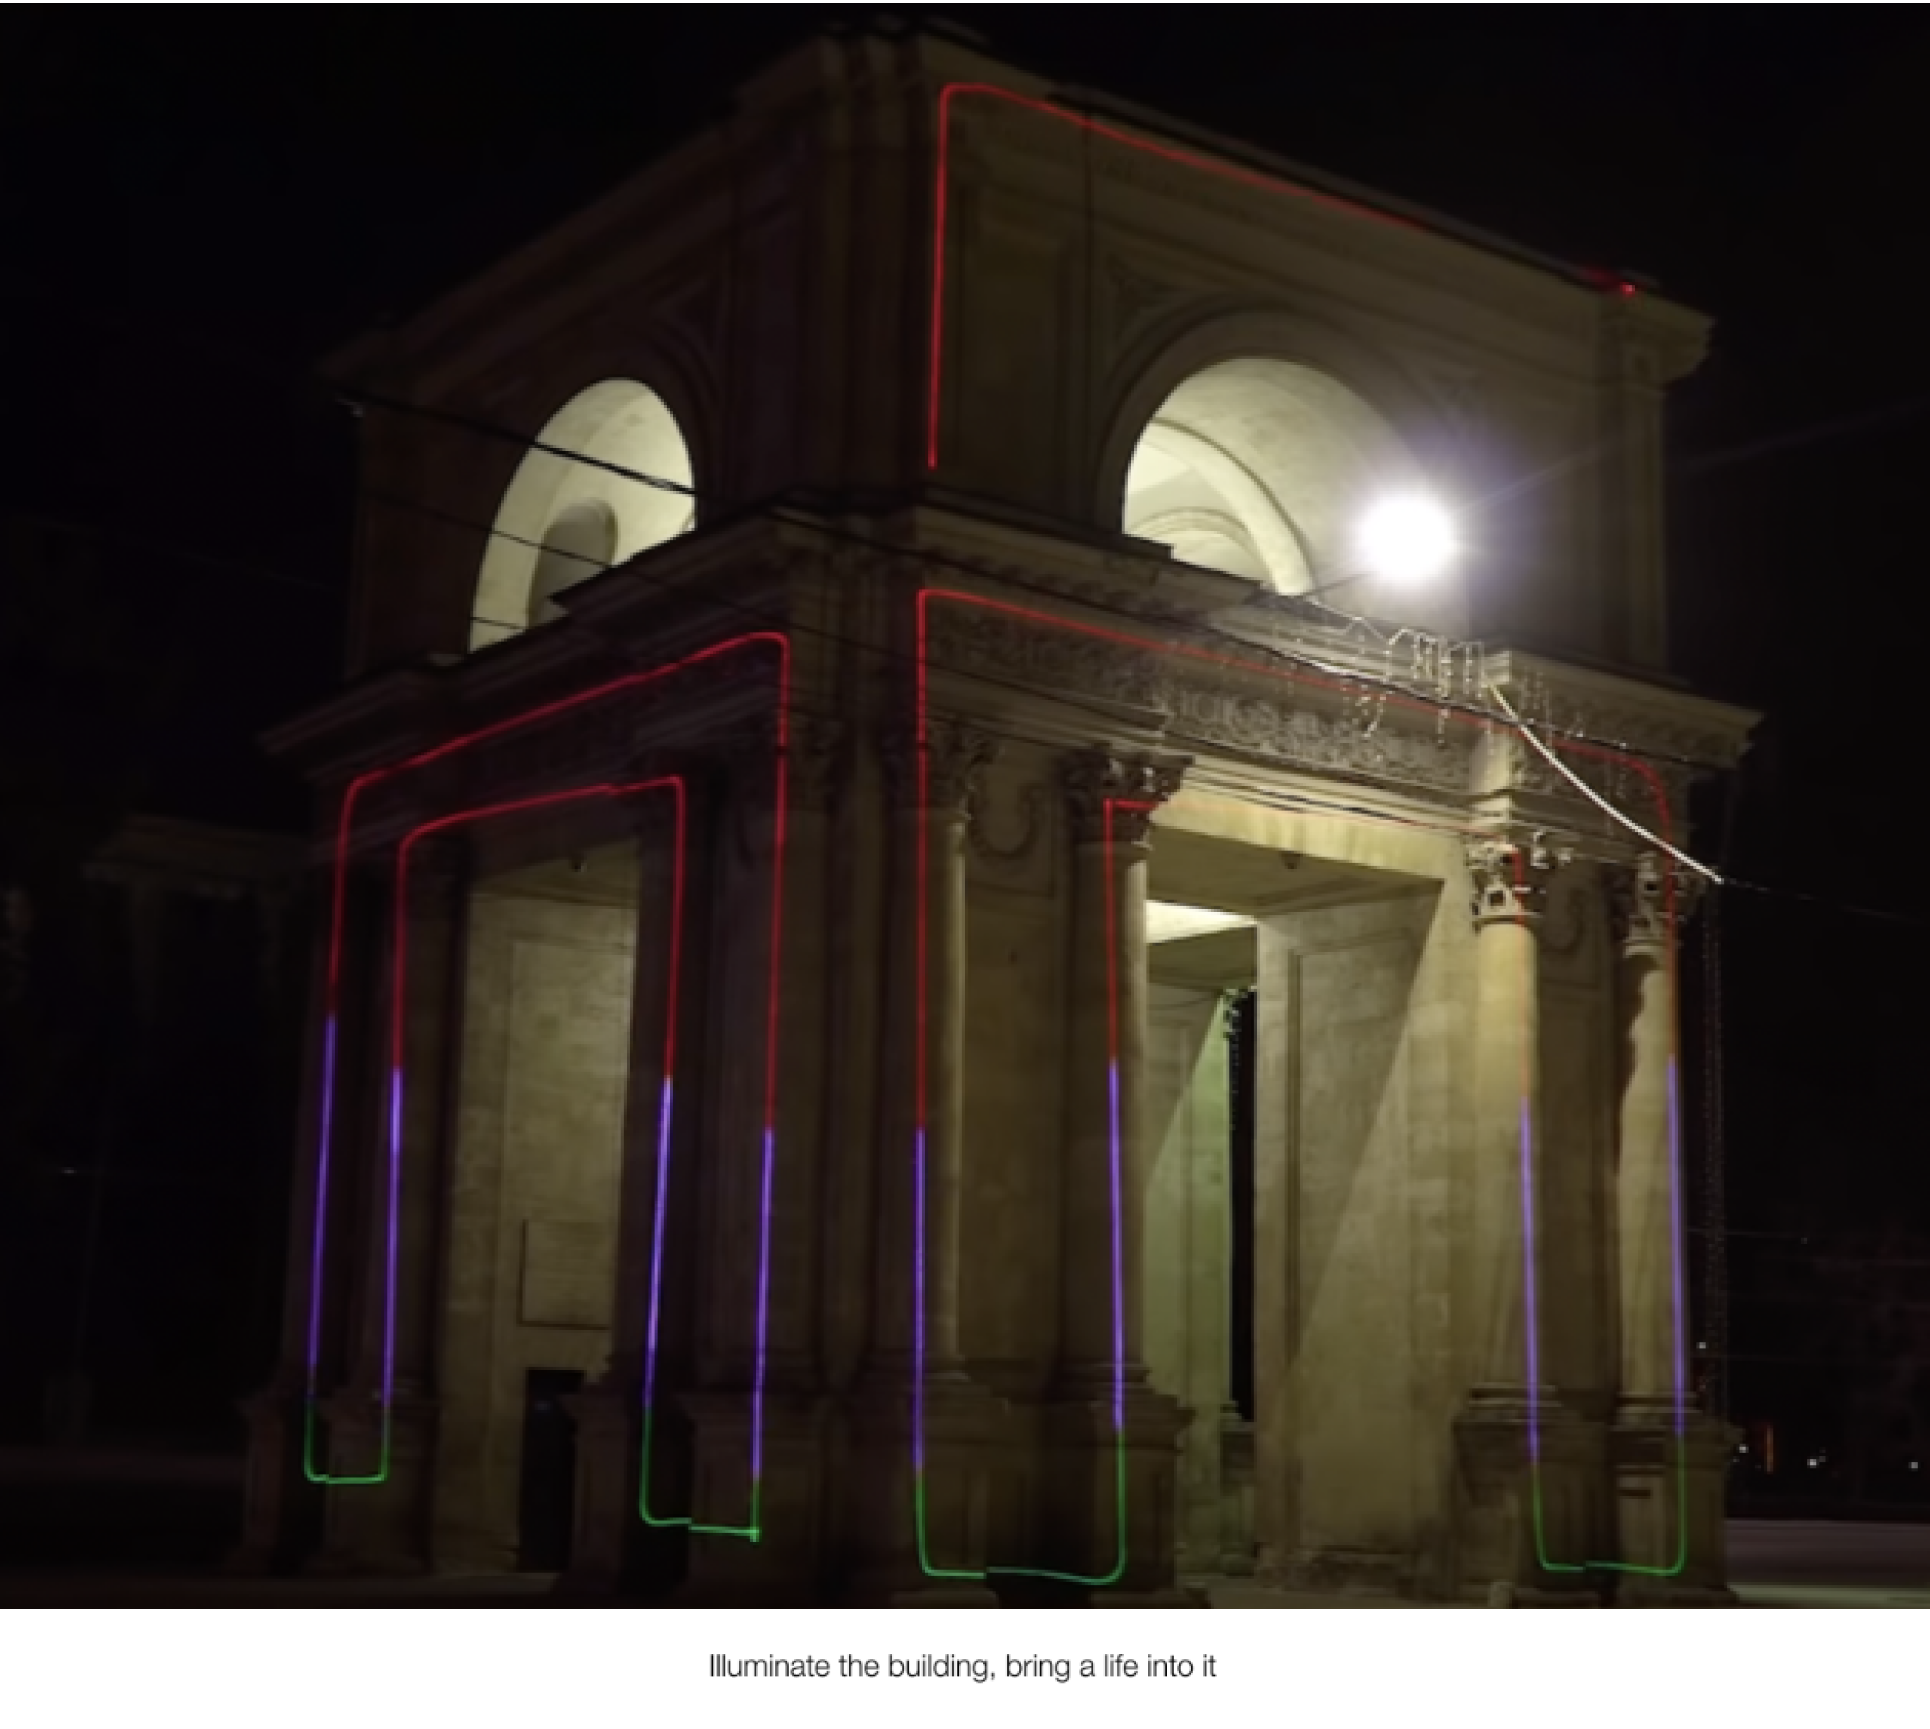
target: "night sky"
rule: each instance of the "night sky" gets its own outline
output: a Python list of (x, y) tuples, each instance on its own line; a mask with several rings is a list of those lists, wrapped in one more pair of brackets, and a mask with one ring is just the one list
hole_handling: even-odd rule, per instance
[[(997, 52), (1048, 74), (1144, 103), (1582, 263), (1637, 272), (1718, 319), (1713, 358), (1677, 395), (1672, 471), (1678, 668), (1705, 690), (1769, 713), (1746, 771), (1706, 809), (1698, 846), (1744, 877), (1824, 902), (1737, 895), (1725, 906), (1730, 1224), (1745, 1234), (1916, 1221), (1930, 1198), (1920, 1106), (1925, 926), (1851, 914), (1848, 904), (1923, 917), (1906, 762), (1925, 664), (1917, 532), (1930, 462), (1930, 353), (1919, 313), (1930, 34), (1915, 7), (953, 7)], [(174, 648), (196, 672), (142, 759), (142, 797), (185, 814), (300, 821), (300, 796), (253, 758), (251, 736), (325, 691), (334, 672), (353, 494), (347, 422), (301, 380), (326, 345), (425, 296), (555, 221), (723, 107), (734, 82), (830, 15), (807, 7), (24, 8), (0, 14), (0, 358), (7, 448), (0, 503), (88, 521), (119, 537), (113, 576), (138, 612), (144, 575), (186, 549), (206, 561), (167, 591)], [(1739, 1354), (1813, 1356), (1778, 1312), (1745, 1235), (1737, 1237)]]

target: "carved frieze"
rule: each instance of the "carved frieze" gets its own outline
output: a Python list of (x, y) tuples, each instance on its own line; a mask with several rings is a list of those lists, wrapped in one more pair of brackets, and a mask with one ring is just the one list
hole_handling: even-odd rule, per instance
[(1168, 686), (1166, 706), (1176, 734), (1252, 757), (1280, 761), (1346, 776), (1417, 784), (1457, 794), (1467, 790), (1470, 747), (1466, 739), (1398, 731), (1354, 713), (1330, 714), (1290, 705), (1292, 700), (1239, 696), (1177, 680)]
[(1466, 730), (1413, 732), (1398, 729), (1381, 718), (1306, 702), (1288, 678), (1257, 667), (1249, 674), (1167, 653), (1152, 644), (1143, 648), (969, 608), (934, 608), (929, 646), (935, 663), (957, 671), (1033, 688), (1045, 697), (1077, 702), (1081, 698), (1165, 715), (1171, 736), (1258, 760), (1356, 778), (1384, 780), (1462, 794), (1468, 788), (1472, 742)]
[(1165, 656), (1151, 645), (1144, 649), (1074, 631), (1037, 626), (1007, 615), (973, 607), (950, 605), (931, 608), (928, 649), (937, 665), (998, 682), (1036, 688), (1041, 694), (1090, 697), (1143, 710), (1161, 708), (1166, 685)]

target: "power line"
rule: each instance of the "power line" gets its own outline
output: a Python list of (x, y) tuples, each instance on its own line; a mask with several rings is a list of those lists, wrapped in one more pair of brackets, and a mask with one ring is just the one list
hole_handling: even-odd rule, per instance
[[(694, 486), (568, 449), (473, 416), (410, 402), (375, 391), (305, 377), (299, 382), (289, 377), (283, 365), (229, 342), (171, 328), (163, 334), (181, 345), (217, 354), (259, 379), (270, 380), (279, 388), (330, 399), (360, 416), (369, 407), (415, 417), (594, 468), (654, 489), (704, 502)], [(1351, 682), (1497, 726), (1507, 726), (1507, 719), (1478, 704), (1458, 701), (1443, 691), (1422, 692), (1353, 668), (1339, 674)], [(1646, 761), (1706, 773), (1732, 773), (1732, 764), (1706, 762), (1542, 722), (1540, 729), (1552, 736), (1620, 752)], [(815, 519), (784, 518), (773, 500), (736, 514), (765, 516), (877, 551), (887, 550), (874, 541)], [(1390, 640), (1369, 620), (1340, 611), (1314, 598), (1280, 596), (1275, 599), (1339, 618), (1376, 635), (1385, 648)], [(1327, 671), (1308, 658), (1277, 648), (1241, 641), (1242, 647), (1304, 670)], [(923, 549), (916, 555), (923, 562), (981, 577), (984, 573), (965, 562)], [(1002, 573), (1000, 580), (1007, 586), (1062, 602), (1065, 596), (1047, 586)], [(1108, 603), (1082, 598), (1081, 605), (1143, 628), (1147, 620)], [(89, 316), (122, 330), (150, 328), (124, 315), (111, 318), (96, 311)], [(13, 281), (41, 293), (50, 292), (34, 280), (14, 273)], [(500, 621), (488, 621), (496, 628), (514, 628)], [(1399, 630), (1392, 642), (1409, 633)]]
[(142, 548), (184, 565), (326, 596), (338, 602), (346, 598), (342, 587), (255, 562), (214, 555), (145, 533), (133, 535), (114, 525), (87, 524), (29, 509), (0, 507), (0, 515), (17, 523), (25, 523), (113, 550), (121, 546)]
[[(291, 380), (284, 366), (229, 343), (169, 328), (168, 339), (210, 352), (279, 387), (309, 394), (324, 392), (339, 404), (355, 409), (363, 405), (422, 418), (476, 435), (594, 467), (651, 488), (702, 501), (694, 487), (577, 452), (468, 416), (409, 402), (367, 390), (354, 390), (309, 379)], [(1330, 670), (1288, 651), (1236, 639), (1239, 647), (1301, 670), (1339, 678), (1358, 686), (1503, 729), (1509, 722), (1488, 708), (1458, 700), (1444, 692), (1420, 690), (1355, 668)], [(1892, 912), (1727, 876), (1724, 885), (1759, 896), (1805, 902), (1824, 909), (1916, 929), (1930, 930), (1930, 922)], [(1706, 762), (1543, 723), (1536, 724), (1547, 735), (1612, 750), (1653, 763), (1707, 773), (1730, 774), (1733, 765)], [(889, 556), (897, 549), (815, 518), (782, 515), (778, 504), (769, 503), (737, 513), (740, 517), (761, 516)], [(500, 535), (527, 546), (528, 540), (417, 502), (388, 498), (397, 507), (423, 511), (479, 533)], [(967, 562), (922, 548), (914, 556), (922, 563), (956, 570), (982, 580), (984, 573)], [(836, 632), (820, 630), (815, 634), (859, 650), (905, 660), (914, 658), (878, 645), (856, 642)], [(1047, 586), (1002, 573), (999, 580), (1006, 586), (1062, 602), (1066, 597)], [(1149, 621), (1116, 606), (1081, 597), (1079, 605), (1144, 628)], [(804, 627), (740, 605), (734, 609), (767, 625), (778, 622), (795, 631)], [(1371, 630), (1370, 622), (1303, 599), (1302, 604)], [(981, 674), (953, 674), (1024, 692), (1031, 687)], [(257, 569), (267, 579), (302, 587), (318, 586), (284, 574)], [(139, 320), (89, 315), (126, 330), (146, 328)], [(1054, 700), (1085, 708), (1108, 721), (1114, 718), (1057, 692)], [(516, 630), (508, 621), (476, 619), (496, 629)], [(1397, 788), (1401, 784), (1388, 776), (1363, 776)], [(13, 281), (40, 290), (40, 285), (13, 272)], [(1185, 741), (1212, 748), (1214, 741), (1188, 736)], [(712, 605), (727, 604), (711, 595)]]
[[(353, 409), (369, 407), (423, 418), (521, 449), (538, 451), (702, 503), (704, 498), (693, 486), (601, 458), (590, 457), (475, 417), (426, 407), (371, 392), (337, 389), (337, 400)], [(1426, 691), (1355, 668), (1335, 669), (1290, 650), (1233, 638), (1238, 647), (1288, 666), (1398, 696), (1431, 710), (1455, 713), (1499, 729), (1513, 730), (1511, 718), (1481, 704), (1457, 699), (1445, 690)], [(1603, 748), (1654, 763), (1706, 773), (1729, 773), (1733, 767), (1543, 723), (1541, 729), (1552, 736)], [(868, 536), (842, 529), (815, 516), (785, 516), (780, 499), (746, 506), (724, 520), (765, 519), (794, 526), (877, 553), (891, 555), (897, 550)], [(1306, 606), (1374, 632), (1390, 657), (1406, 629), (1387, 639), (1370, 621), (1302, 596), (1269, 597), (1293, 611)], [(924, 548), (906, 556), (983, 580), (985, 573), (971, 562)], [(1063, 604), (1068, 597), (1048, 585), (1001, 572), (1001, 585)], [(1082, 596), (1080, 606), (1143, 629), (1152, 621), (1116, 605)], [(1478, 648), (1479, 644), (1453, 644), (1455, 650)], [(494, 533), (494, 529), (471, 523), (479, 532)]]
[[(828, 628), (802, 624), (777, 613), (713, 594), (704, 597), (705, 603), (763, 627), (784, 627), (888, 660), (914, 665), (916, 656), (887, 645), (860, 641)], [(897, 549), (809, 517), (783, 516), (775, 507), (753, 508), (740, 514), (746, 518), (760, 517), (806, 529), (887, 557), (904, 556), (982, 579), (985, 573), (966, 562), (928, 551), (898, 555)], [(1725, 875), (1722, 885), (1769, 899), (1788, 898), (1838, 912), (1887, 922), (1911, 929), (1930, 931), (1930, 921), (1908, 916)], [(423, 515), (475, 534), (502, 538), (526, 548), (540, 548), (542, 543), (417, 500), (372, 489), (367, 494), (374, 502)], [(1349, 672), (1345, 675), (1370, 688), (1379, 688), (1431, 707), (1438, 706), (1433, 695), (1376, 678), (1371, 674)], [(1037, 695), (1035, 688), (1016, 680), (1001, 679), (990, 673), (948, 670), (948, 675), (1015, 693)], [(1617, 744), (1610, 747), (1671, 765), (1711, 769), (1715, 766), (1664, 753), (1646, 752)], [(1507, 719), (1475, 705), (1443, 702), (1438, 705), (1505, 729)], [(1079, 708), (1112, 725), (1116, 719), (1109, 712), (1063, 692), (1054, 691), (1051, 699), (1061, 705)], [(1432, 793), (1439, 789), (1399, 781), (1398, 777), (1370, 774), (1361, 776), (1395, 790)], [(1045, 745), (1051, 741), (1012, 733), (1003, 734), (977, 717), (969, 717), (981, 731), (1031, 745)], [(1169, 729), (1168, 737), (1209, 751), (1218, 747), (1215, 740)], [(1045, 587), (1001, 576), (1011, 586), (1062, 601), (1064, 597)], [(631, 577), (668, 589), (676, 586), (646, 571), (630, 569)], [(1093, 607), (1144, 628), (1147, 621), (1117, 608)], [(471, 619), (494, 628), (515, 631), (526, 628), (472, 614)], [(1577, 731), (1562, 735), (1580, 742), (1610, 745), (1606, 742)], [(605, 571), (623, 566), (600, 560), (585, 560)], [(1269, 652), (1261, 645), (1239, 642), (1240, 648)], [(491, 436), (515, 437), (498, 429), (491, 429)], [(1160, 645), (1148, 639), (1146, 649), (1156, 652)], [(689, 491), (672, 485), (671, 490)]]

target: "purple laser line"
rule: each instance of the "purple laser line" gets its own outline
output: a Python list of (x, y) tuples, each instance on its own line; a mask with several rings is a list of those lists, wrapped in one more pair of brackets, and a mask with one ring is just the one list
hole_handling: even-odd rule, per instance
[(1673, 1319), (1675, 1425), (1678, 1442), (1685, 1440), (1687, 1426), (1685, 1337), (1679, 1166), (1679, 1131), (1676, 1058), (1671, 1055), (1667, 1071), (1667, 1099), (1671, 1171), (1670, 1192)]
[(336, 1017), (331, 1013), (325, 1020), (323, 1067), (323, 1093), (314, 1231), (312, 1246), (306, 1387), (311, 1401), (319, 1389), (322, 1271), (325, 1242), (332, 1113), (337, 1033)]
[(764, 1154), (760, 1201), (760, 1259), (758, 1293), (758, 1318), (752, 1410), (751, 1462), (753, 1505), (750, 1523), (753, 1530), (761, 1530), (761, 1476), (763, 1449), (763, 1418), (768, 1342), (768, 1302), (770, 1275), (770, 1246), (774, 1152), (774, 1127), (767, 1123), (764, 1136)]
[(1118, 1065), (1115, 1057), (1108, 1069), (1109, 1090), (1111, 1177), (1111, 1202), (1114, 1372), (1113, 1379), (1113, 1409), (1115, 1432), (1123, 1432), (1123, 1413), (1125, 1370), (1122, 1209), (1123, 1204), (1121, 1115)]
[[(393, 1395), (397, 1304), (395, 1297), (397, 1286), (399, 1199), (404, 1082), (403, 1069), (399, 1064), (392, 1068), (389, 1162), (389, 1201), (387, 1227), (386, 1271), (389, 1300), (385, 1305), (383, 1379), (384, 1419), (386, 1423)], [(395, 1012), (400, 1016), (402, 1009), (399, 1003)]]
[[(1538, 1416), (1539, 1358), (1538, 1307), (1536, 1281), (1532, 1275), (1524, 1280), (1527, 1341), (1529, 1436), (1531, 1456), (1538, 1464), (1541, 1454), (1541, 1439)], [(1520, 1189), (1524, 1238), (1524, 1260), (1529, 1269), (1536, 1265), (1532, 1160), (1532, 1136), (1529, 1103), (1524, 1095), (1520, 1109)]]
[(643, 1400), (645, 1413), (653, 1410), (658, 1348), (664, 1234), (667, 1206), (668, 1170), (673, 1093), (673, 1078), (667, 1073), (661, 1091), (658, 1137), (656, 1188), (653, 1209), (652, 1256), (645, 1349)]
[[(914, 1246), (914, 1387), (922, 1391), (924, 1384), (926, 1349), (925, 1291), (926, 1287), (926, 1135), (922, 1123), (915, 1134), (915, 1206), (916, 1228)], [(913, 1400), (913, 1455), (915, 1471), (922, 1472), (925, 1464), (925, 1444), (924, 1401), (921, 1395)]]

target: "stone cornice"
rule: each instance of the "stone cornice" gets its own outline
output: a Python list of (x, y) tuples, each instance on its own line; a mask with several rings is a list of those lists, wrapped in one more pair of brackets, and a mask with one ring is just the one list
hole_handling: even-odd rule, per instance
[(262, 735), (261, 741), (267, 752), (318, 779), (353, 773), (377, 754), (384, 758), (428, 741), (449, 697), (449, 668), (429, 662), (419, 666), (396, 669), (356, 683), (320, 705)]
[(1688, 692), (1514, 650), (1501, 650), (1487, 656), (1487, 678), (1507, 695), (1524, 720), (1565, 733), (1583, 733), (1595, 741), (1693, 765), (1707, 773), (1731, 769), (1741, 760), (1760, 714)]
[(1604, 302), (1602, 338), (1602, 356), (1606, 375), (1619, 381), (1662, 389), (1695, 371), (1707, 355), (1711, 325), (1708, 317), (1682, 305), (1646, 293)]
[[(752, 522), (711, 534), (689, 535), (651, 553), (653, 581), (645, 583), (623, 565), (572, 592), (570, 617), (462, 658), (452, 657), (389, 673), (357, 685), (266, 736), (266, 746), (321, 782), (334, 781), (621, 677), (670, 663), (704, 646), (762, 628), (782, 629), (788, 608), (787, 575), (822, 558), (822, 540), (806, 526)], [(659, 692), (647, 686), (609, 703), (631, 722), (674, 692), (681, 699), (723, 683), (742, 683), (744, 669), (735, 664), (677, 675)], [(713, 597), (728, 574), (735, 610), (721, 613)], [(544, 724), (544, 734), (581, 728), (566, 722)], [(602, 719), (589, 722), (601, 740)]]
[[(1021, 583), (1049, 607), (1054, 598), (1166, 623), (1202, 621), (1245, 600), (1255, 587), (1249, 579), (1182, 564), (1165, 547), (1120, 535), (1070, 539), (1063, 529), (989, 517), (980, 509), (952, 509), (941, 503), (925, 503), (907, 509), (879, 523), (878, 552), (914, 560), (931, 559), (926, 578), (934, 587), (971, 587), (974, 573), (991, 582)], [(1026, 594), (1006, 594), (1007, 602), (1025, 604)]]

